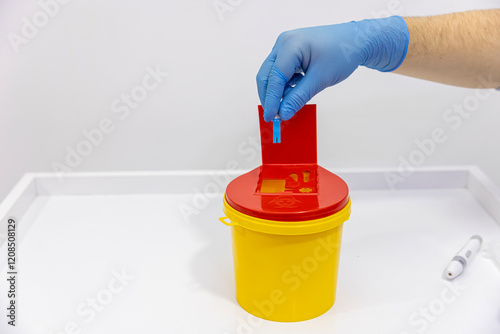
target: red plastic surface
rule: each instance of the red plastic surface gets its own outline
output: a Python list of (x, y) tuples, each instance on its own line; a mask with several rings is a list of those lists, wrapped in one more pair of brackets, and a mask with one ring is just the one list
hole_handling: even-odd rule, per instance
[(345, 182), (338, 176), (317, 165), (316, 120), (316, 105), (305, 105), (290, 121), (281, 121), (281, 143), (273, 143), (272, 128), (274, 123), (263, 121), (263, 108), (259, 106), (262, 157), (263, 165), (233, 180), (226, 189), (226, 200), (231, 207), (245, 214), (259, 218), (282, 221), (300, 221), (316, 219), (331, 215), (341, 210), (347, 204), (349, 196), (348, 188)]
[(293, 165), (298, 164), (317, 164), (317, 144), (316, 121), (316, 105), (305, 105), (290, 121), (281, 121), (281, 143), (273, 143), (272, 137), (273, 135), (273, 123), (265, 121), (263, 117), (263, 107), (259, 106), (259, 116), (262, 156), (262, 161), (263, 165), (274, 164), (284, 165), (285, 164)]

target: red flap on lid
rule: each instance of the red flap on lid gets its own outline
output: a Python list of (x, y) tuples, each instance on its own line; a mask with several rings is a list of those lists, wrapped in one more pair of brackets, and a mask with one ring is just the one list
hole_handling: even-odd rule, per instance
[(263, 165), (276, 164), (283, 165), (287, 164), (290, 165), (317, 164), (317, 145), (316, 122), (316, 105), (305, 105), (290, 121), (281, 121), (281, 143), (273, 143), (273, 122), (266, 122), (263, 117), (263, 108), (259, 105), (259, 119), (261, 140), (262, 158)]
[(245, 214), (264, 219), (287, 221), (300, 221), (316, 219), (331, 215), (341, 210), (348, 203), (348, 188), (344, 181), (336, 175), (317, 165), (316, 118), (316, 105), (305, 105), (290, 121), (281, 121), (281, 143), (273, 143), (273, 123), (263, 121), (263, 108), (259, 106), (262, 157), (263, 165), (256, 169), (233, 180), (226, 189), (226, 200), (231, 207)]

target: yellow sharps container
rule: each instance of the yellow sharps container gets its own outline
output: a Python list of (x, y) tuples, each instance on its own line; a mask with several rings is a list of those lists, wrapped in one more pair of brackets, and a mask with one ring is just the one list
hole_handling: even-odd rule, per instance
[(263, 120), (263, 109), (259, 105), (262, 157), (263, 165), (231, 181), (227, 187), (224, 199), (224, 212), (226, 216), (219, 220), (231, 227), (236, 291), (236, 298), (241, 307), (251, 314), (267, 320), (287, 322), (307, 320), (323, 314), (333, 306), (335, 298), (343, 222), (349, 219), (350, 211), (349, 191), (346, 183), (338, 176), (317, 165), (316, 124), (316, 105), (306, 105), (290, 120), (281, 122), (281, 143), (272, 143), (272, 122), (268, 123)]

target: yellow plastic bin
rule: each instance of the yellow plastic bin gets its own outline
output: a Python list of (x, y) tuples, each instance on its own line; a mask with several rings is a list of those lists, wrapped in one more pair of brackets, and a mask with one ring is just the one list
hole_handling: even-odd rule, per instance
[[(233, 180), (228, 186), (224, 197), (223, 210), (226, 216), (219, 219), (231, 228), (237, 303), (249, 313), (263, 319), (287, 322), (307, 320), (323, 314), (333, 306), (335, 299), (343, 223), (349, 218), (351, 205), (347, 186), (341, 178), (316, 164), (316, 116), (314, 104), (302, 109), (282, 130), (281, 146), (273, 146), (265, 135), (268, 124), (261, 118), (261, 139), (263, 154), (263, 165)], [(293, 143), (294, 136), (298, 133), (308, 149), (314, 149), (313, 155), (309, 150), (303, 156)], [(279, 156), (287, 147), (287, 143), (294, 147), (294, 157)], [(279, 149), (278, 159), (285, 163), (275, 163)]]
[[(279, 228), (280, 222), (255, 218), (241, 213), (230, 207), (225, 199), (224, 212), (228, 216), (220, 219), (231, 228), (235, 276), (236, 298), (241, 307), (251, 314), (263, 319), (287, 322), (307, 320), (318, 316), (329, 310), (334, 305), (338, 270), (343, 222), (348, 219), (350, 212), (350, 202), (338, 213), (324, 218), (300, 223), (296, 230), (290, 225), (288, 231), (284, 228)], [(253, 225), (254, 230), (247, 227)], [(310, 226), (309, 231), (305, 226)]]

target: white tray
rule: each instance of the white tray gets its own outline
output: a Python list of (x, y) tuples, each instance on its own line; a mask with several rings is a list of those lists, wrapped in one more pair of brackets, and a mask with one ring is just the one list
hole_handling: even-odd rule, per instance
[[(395, 333), (500, 333), (500, 272), (491, 261), (479, 254), (451, 286), (440, 277), (449, 260), (474, 233), (483, 236), (485, 243), (500, 238), (500, 191), (477, 167), (445, 167), (417, 170), (394, 190), (389, 189), (383, 170), (349, 170), (337, 173), (351, 186), (352, 218), (345, 223), (336, 304), (329, 312), (313, 320), (297, 323), (281, 323), (258, 320), (242, 310), (235, 301), (230, 232), (218, 219), (222, 215), (222, 194), (229, 175), (232, 179), (241, 172), (72, 173), (61, 181), (54, 174), (29, 174), (24, 176), (0, 206), (0, 267), (2, 271), (0, 289), (0, 333), (105, 333)], [(6, 225), (7, 217), (16, 217), (19, 224), (17, 234), (18, 246), (17, 327), (7, 326)], [(187, 220), (180, 210), (195, 212)], [(122, 270), (131, 277), (118, 279)]]

